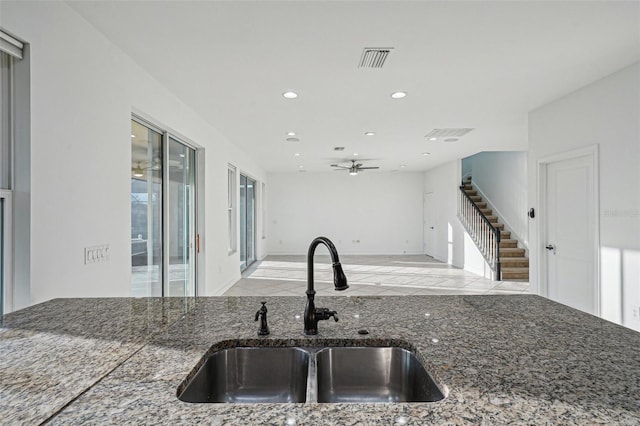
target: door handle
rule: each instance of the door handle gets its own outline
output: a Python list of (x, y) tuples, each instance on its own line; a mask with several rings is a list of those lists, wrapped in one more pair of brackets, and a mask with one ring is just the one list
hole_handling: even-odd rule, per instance
[(556, 253), (556, 246), (551, 244), (549, 244), (545, 246), (546, 249), (550, 251), (553, 251), (554, 256)]
[(433, 225), (431, 228), (430, 226), (430, 229), (434, 229)]

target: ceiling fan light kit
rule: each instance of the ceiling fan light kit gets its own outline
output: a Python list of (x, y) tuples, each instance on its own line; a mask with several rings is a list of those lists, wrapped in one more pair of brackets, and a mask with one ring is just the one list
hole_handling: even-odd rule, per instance
[(336, 164), (331, 164), (330, 167), (334, 167), (337, 170), (348, 170), (349, 174), (353, 176), (357, 175), (360, 171), (366, 170), (379, 169), (378, 166), (367, 167), (363, 167), (363, 164), (359, 163), (356, 163), (356, 160), (351, 160), (351, 166), (343, 166)]

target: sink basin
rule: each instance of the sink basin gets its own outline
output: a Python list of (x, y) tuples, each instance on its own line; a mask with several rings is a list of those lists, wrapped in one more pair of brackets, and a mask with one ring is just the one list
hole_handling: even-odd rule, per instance
[(309, 361), (309, 353), (299, 348), (236, 347), (212, 353), (177, 398), (185, 402), (234, 403), (298, 403), (305, 402)]
[(203, 403), (364, 403), (389, 402), (436, 402), (445, 397), (414, 353), (399, 347), (357, 347), (346, 347), (303, 348), (297, 347), (238, 347), (222, 349), (208, 355), (192, 377), (181, 384), (178, 390), (178, 398), (184, 402)]
[(363, 403), (386, 402), (432, 402), (442, 400), (444, 396), (415, 355), (407, 350), (396, 347), (334, 347), (321, 350), (316, 355), (317, 370), (317, 401), (321, 403)]

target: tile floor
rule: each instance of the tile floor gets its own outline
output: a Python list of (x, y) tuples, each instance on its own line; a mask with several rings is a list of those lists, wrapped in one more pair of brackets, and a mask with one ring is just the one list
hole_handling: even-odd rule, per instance
[[(466, 271), (450, 266), (425, 255), (366, 256), (356, 255), (339, 256), (350, 287), (347, 291), (336, 292), (333, 287), (330, 257), (317, 255), (315, 261), (314, 278), (316, 291), (318, 296), (393, 295), (403, 296), (410, 295), (460, 295), (483, 294), (519, 294), (528, 293), (529, 282), (492, 281)], [(306, 288), (306, 256), (270, 256), (256, 263), (243, 273), (243, 278), (226, 291), (225, 296), (303, 296)]]

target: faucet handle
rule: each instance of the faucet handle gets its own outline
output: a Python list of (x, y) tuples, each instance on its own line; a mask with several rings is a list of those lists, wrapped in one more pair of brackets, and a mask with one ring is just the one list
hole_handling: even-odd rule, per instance
[(338, 322), (339, 320), (338, 316), (336, 311), (329, 311), (327, 315), (333, 317), (335, 322)]
[(262, 306), (256, 313), (255, 317), (255, 321), (258, 321), (259, 317), (261, 314), (264, 315), (267, 313), (266, 303), (267, 303), (266, 301), (262, 301)]

